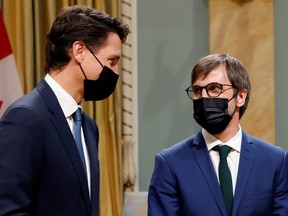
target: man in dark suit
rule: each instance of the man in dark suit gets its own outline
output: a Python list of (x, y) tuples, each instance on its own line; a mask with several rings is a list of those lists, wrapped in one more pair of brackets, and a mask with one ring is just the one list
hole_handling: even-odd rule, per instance
[(288, 154), (282, 149), (247, 134), (240, 128), (239, 121), (247, 107), (251, 89), (247, 72), (243, 65), (235, 58), (224, 54), (213, 54), (200, 59), (192, 71), (191, 86), (185, 90), (189, 97), (193, 100), (195, 121), (203, 128), (197, 134), (157, 154), (155, 158), (155, 165), (149, 189), (148, 202), (148, 216), (230, 216), (288, 216)]
[(125, 41), (129, 31), (128, 26), (118, 19), (86, 6), (73, 6), (63, 9), (54, 22), (47, 36), (46, 51), (46, 76), (33, 91), (18, 100), (7, 109), (0, 122), (0, 215), (19, 215), (60, 216), (68, 215), (83, 216), (98, 216), (99, 201), (98, 129), (96, 123), (89, 116), (82, 112), (81, 107), (82, 100), (100, 100), (106, 98), (114, 91), (118, 76), (118, 66), (121, 53), (121, 45)]

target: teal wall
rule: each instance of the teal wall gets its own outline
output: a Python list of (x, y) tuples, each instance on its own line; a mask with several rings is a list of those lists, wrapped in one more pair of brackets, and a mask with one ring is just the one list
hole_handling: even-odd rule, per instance
[[(275, 140), (276, 145), (280, 146), (288, 150), (288, 141), (287, 137), (288, 133), (288, 89), (288, 21), (288, 0), (274, 0), (274, 29), (275, 61), (275, 99), (276, 127)], [(262, 97), (265, 99), (265, 96)]]
[[(192, 114), (192, 103), (188, 98), (184, 90), (190, 83), (190, 74), (193, 66), (199, 58), (209, 53), (209, 41), (208, 0), (183, 0), (179, 1), (171, 0), (137, 0), (138, 62), (138, 118), (139, 124), (138, 128), (139, 150), (139, 190), (147, 192), (154, 164), (154, 155), (162, 149), (169, 147), (183, 139), (194, 134), (199, 128), (193, 119)], [(276, 145), (280, 146), (288, 150), (288, 141), (287, 137), (288, 131), (288, 38), (288, 0), (274, 0), (275, 42), (275, 81)], [(263, 91), (263, 100), (265, 100), (265, 94)]]
[(139, 132), (139, 191), (147, 191), (154, 165), (154, 157), (157, 152), (174, 144), (187, 137), (192, 135), (199, 129), (192, 117), (192, 103), (186, 95), (185, 89), (190, 85), (190, 76), (192, 68), (197, 60), (201, 57), (208, 54), (209, 45), (208, 22), (208, 12), (207, 1), (197, 0), (198, 1), (184, 0), (179, 1), (171, 0), (137, 0), (138, 60), (138, 118), (139, 124), (138, 128)]

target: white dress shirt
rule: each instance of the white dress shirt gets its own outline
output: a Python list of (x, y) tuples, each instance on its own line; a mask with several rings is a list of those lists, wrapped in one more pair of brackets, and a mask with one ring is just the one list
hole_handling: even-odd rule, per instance
[(239, 130), (235, 136), (228, 141), (228, 142), (224, 143), (217, 139), (212, 135), (208, 133), (205, 129), (202, 129), (202, 133), (208, 149), (215, 171), (219, 182), (219, 173), (218, 169), (219, 165), (219, 160), (220, 160), (218, 151), (213, 150), (213, 146), (214, 147), (218, 145), (227, 145), (231, 147), (232, 149), (230, 153), (228, 154), (227, 159), (228, 166), (230, 170), (232, 179), (233, 189), (233, 195), (235, 192), (236, 184), (239, 165), (242, 136), (242, 130), (239, 124)]
[[(74, 112), (80, 107), (82, 109), (76, 102), (71, 95), (64, 90), (48, 73), (45, 77), (45, 80), (51, 88), (55, 94), (57, 98), (63, 112), (66, 118), (67, 122), (74, 137), (75, 137), (75, 134), (73, 116)], [(90, 170), (90, 166), (89, 157), (82, 127), (81, 128), (81, 132), (82, 146), (84, 154), (86, 166), (87, 174), (88, 188), (89, 186), (89, 194), (90, 192), (91, 185), (90, 181), (91, 177)]]

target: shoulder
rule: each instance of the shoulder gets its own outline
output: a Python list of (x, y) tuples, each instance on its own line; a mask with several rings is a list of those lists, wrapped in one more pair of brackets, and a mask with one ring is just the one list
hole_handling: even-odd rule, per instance
[[(49, 101), (44, 97), (47, 95), (43, 95), (43, 91), (46, 91), (50, 89), (50, 95), (53, 95), (53, 92), (44, 80), (42, 80), (33, 90), (23, 96), (18, 99), (7, 108), (7, 111), (9, 111), (16, 108), (20, 108), (24, 109), (33, 110), (37, 111), (38, 108), (42, 106), (42, 107), (46, 106), (44, 105), (52, 102), (51, 101)], [(54, 96), (55, 99), (54, 100), (56, 100), (56, 97)], [(53, 102), (54, 104), (55, 102), (53, 100)]]
[(201, 146), (207, 147), (206, 146), (201, 132), (198, 132), (198, 133), (179, 142), (168, 148), (162, 150), (157, 154), (160, 155), (166, 158), (172, 157), (183, 156), (187, 154), (191, 154), (191, 151), (195, 148)]
[(253, 148), (255, 149), (256, 154), (261, 154), (263, 157), (274, 158), (278, 156), (283, 157), (285, 153), (285, 151), (284, 149), (280, 147), (270, 143), (266, 141), (253, 136), (246, 134), (248, 133), (243, 132), (243, 137), (242, 139), (244, 144), (247, 146), (247, 144)]
[[(19, 123), (23, 122), (24, 125), (31, 124), (42, 124), (44, 119), (49, 118), (52, 114), (51, 110), (55, 109), (55, 108), (59, 109), (60, 107), (59, 103), (58, 103), (55, 94), (53, 97), (53, 92), (49, 93), (49, 97), (45, 98), (46, 95), (43, 95), (43, 90), (39, 91), (39, 88), (45, 88), (49, 89), (49, 86), (42, 80), (32, 91), (19, 98), (6, 109), (2, 117), (1, 121), (15, 121)], [(51, 109), (47, 108), (51, 106)]]

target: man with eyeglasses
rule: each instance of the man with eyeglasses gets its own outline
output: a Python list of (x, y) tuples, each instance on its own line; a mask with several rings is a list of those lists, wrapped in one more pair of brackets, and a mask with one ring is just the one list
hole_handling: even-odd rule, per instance
[(167, 149), (161, 151), (155, 158), (155, 165), (149, 189), (148, 202), (148, 216), (154, 216), (235, 216), (288, 216), (288, 153), (282, 149), (249, 135), (242, 130), (239, 122), (245, 111), (249, 101), (251, 89), (248, 73), (243, 65), (236, 58), (223, 54), (214, 54), (201, 58), (192, 71), (191, 81), (192, 85), (186, 89), (187, 95), (193, 102), (195, 120), (203, 128), (197, 134)]

